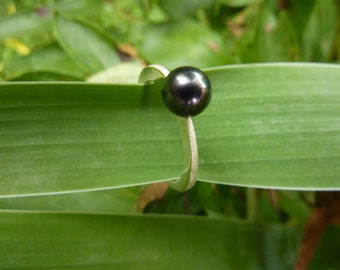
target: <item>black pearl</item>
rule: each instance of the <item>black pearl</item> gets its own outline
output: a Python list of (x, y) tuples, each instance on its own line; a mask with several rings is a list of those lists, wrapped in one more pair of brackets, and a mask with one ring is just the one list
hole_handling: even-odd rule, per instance
[(211, 85), (208, 78), (200, 69), (189, 66), (185, 66), (174, 69), (169, 74), (164, 80), (162, 90), (162, 99), (167, 108), (176, 115), (184, 117), (190, 116), (194, 116), (202, 112), (209, 104), (211, 97)]

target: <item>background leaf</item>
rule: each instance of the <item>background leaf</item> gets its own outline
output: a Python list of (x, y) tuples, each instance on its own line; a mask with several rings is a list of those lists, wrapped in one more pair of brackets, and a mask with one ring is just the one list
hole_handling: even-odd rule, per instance
[(174, 20), (182, 19), (194, 13), (199, 9), (208, 6), (209, 6), (214, 3), (213, 2), (212, 0), (207, 0), (189, 1), (185, 1), (175, 0), (170, 2), (165, 0), (161, 0), (159, 4), (162, 9), (166, 12), (171, 19), (176, 19)]
[(85, 78), (84, 74), (84, 70), (57, 46), (52, 46), (36, 52), (35, 52), (26, 57), (22, 58), (18, 58), (12, 61), (5, 65), (4, 72), (4, 77), (8, 80), (12, 80), (24, 75), (28, 73), (45, 72), (53, 73), (57, 74), (71, 77), (76, 80), (80, 80)]
[(331, 60), (332, 54), (333, 44), (337, 31), (336, 24), (338, 23), (337, 14), (336, 12), (337, 8), (335, 2), (330, 1), (326, 2), (317, 0), (312, 15), (309, 20), (305, 31), (303, 37), (303, 42), (302, 46), (303, 54), (303, 59), (307, 61), (327, 61)]
[[(60, 269), (82, 269), (86, 268), (105, 269), (113, 267), (117, 269), (210, 269), (291, 269), (296, 253), (296, 244), (300, 236), (300, 231), (288, 228), (264, 226), (251, 224), (245, 222), (216, 219), (142, 216), (83, 215), (24, 213), (10, 213), (2, 212), (0, 216), (0, 236), (2, 244), (0, 248), (0, 268), (13, 267), (21, 268), (26, 267), (34, 268), (41, 267), (54, 267)], [(270, 251), (267, 259), (262, 251)]]
[(86, 192), (70, 193), (66, 194), (48, 195), (7, 198), (0, 198), (0, 209), (13, 210), (19, 210), (62, 211), (71, 212), (112, 213), (119, 214), (136, 213), (137, 209), (136, 203), (139, 195), (139, 187), (133, 187), (131, 188)]
[(314, 5), (317, 0), (299, 0), (294, 2), (286, 1), (282, 1), (282, 6), (280, 7), (282, 10), (286, 10), (289, 16), (291, 16), (291, 20), (288, 21), (291, 21), (294, 25), (294, 29), (296, 32), (297, 38), (300, 39), (313, 10)]
[(217, 2), (234, 7), (240, 7), (253, 4), (257, 4), (262, 2), (262, 0), (220, 0)]
[(0, 19), (0, 40), (11, 37), (21, 37), (27, 35), (36, 35), (43, 32), (48, 30), (52, 25), (52, 21), (53, 15), (51, 9), (45, 8), (47, 9), (33, 11), (33, 12), (20, 13)]
[(183, 65), (188, 65), (188, 64), (202, 68), (210, 66), (214, 66), (233, 62), (233, 60), (227, 49), (218, 35), (208, 28), (188, 20), (168, 24), (148, 25), (139, 30), (139, 31), (143, 33), (143, 42), (139, 43), (138, 48), (141, 55), (150, 63), (155, 63), (163, 65), (170, 69)]
[(62, 0), (54, 5), (44, 5), (34, 9), (33, 11), (29, 11), (19, 12), (3, 18), (0, 21), (0, 40), (11, 37), (16, 37), (21, 38), (28, 35), (38, 35), (43, 33), (52, 29), (53, 21), (53, 12), (56, 10), (81, 15), (91, 12), (93, 12), (94, 8), (98, 8), (99, 1), (94, 0), (78, 1), (74, 1)]
[[(0, 214), (0, 265), (2, 269), (28, 268), (89, 269), (105, 269), (114, 267), (116, 269), (203, 269), (211, 268), (216, 269), (273, 269), (277, 270), (292, 269), (297, 250), (297, 246), (301, 233), (300, 229), (287, 227), (262, 225), (235, 220), (191, 217), (127, 216), (76, 214), (36, 213), (32, 212), (2, 212)], [(314, 261), (315, 269), (319, 266), (336, 269), (339, 265), (337, 250), (339, 250), (339, 228), (333, 228), (326, 235), (320, 246), (318, 254), (319, 261)], [(327, 242), (331, 236), (333, 241)], [(328, 250), (330, 244), (332, 248)]]
[(85, 67), (91, 73), (99, 71), (112, 66), (120, 62), (120, 60), (115, 50), (114, 42), (109, 42), (108, 38), (86, 25), (77, 21), (69, 20), (57, 14), (55, 18), (56, 28), (56, 33), (58, 41), (68, 54)]
[(129, 63), (131, 62), (123, 62), (125, 63), (118, 64), (114, 66), (113, 67), (100, 72), (94, 74), (86, 80), (92, 82), (102, 82), (122, 84), (125, 83), (132, 83), (130, 84), (137, 83), (140, 72), (143, 68), (144, 67), (141, 63), (135, 62)]

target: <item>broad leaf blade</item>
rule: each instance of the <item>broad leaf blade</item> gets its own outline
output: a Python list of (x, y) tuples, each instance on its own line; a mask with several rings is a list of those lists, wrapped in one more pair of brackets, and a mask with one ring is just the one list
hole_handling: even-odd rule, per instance
[(0, 163), (1, 195), (66, 192), (71, 190), (106, 189), (112, 187), (127, 186), (175, 178), (180, 176), (183, 167), (181, 141), (176, 119), (163, 107), (158, 89), (143, 90), (142, 85), (119, 85), (76, 83), (22, 83), (0, 84), (0, 149)]
[(1, 269), (30, 267), (31, 269), (40, 267), (64, 269), (127, 269), (263, 269), (291, 269), (297, 252), (300, 231), (292, 228), (266, 226), (243, 222), (220, 219), (143, 216), (80, 215), (76, 214), (30, 213), (0, 212), (0, 265)]
[(237, 185), (245, 185), (278, 188), (301, 189), (339, 189), (340, 159), (340, 66), (332, 65), (286, 64), (271, 64), (269, 65), (247, 65), (212, 69), (206, 72), (212, 81), (213, 89), (213, 95), (212, 102), (204, 113), (195, 120), (201, 164), (199, 171), (199, 178), (214, 182)]
[[(75, 83), (23, 84), (0, 84), (0, 162), (1, 196), (10, 196), (40, 193), (51, 193), (103, 189), (141, 184), (178, 178), (183, 168), (182, 149), (176, 117), (167, 111), (161, 101), (159, 83), (150, 85), (144, 89), (142, 85), (118, 85)], [(339, 67), (334, 65), (281, 64), (220, 67), (206, 71), (213, 84), (213, 99), (206, 111), (194, 119), (197, 136), (200, 161), (198, 175), (200, 180), (225, 184), (274, 188), (323, 190), (328, 189), (339, 189), (340, 161), (340, 112)]]

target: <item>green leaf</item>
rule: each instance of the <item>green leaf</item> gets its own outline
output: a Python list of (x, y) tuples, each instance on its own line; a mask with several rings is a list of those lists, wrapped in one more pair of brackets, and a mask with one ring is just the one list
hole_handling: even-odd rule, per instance
[(126, 188), (89, 192), (83, 192), (64, 194), (51, 195), (8, 198), (0, 198), (0, 209), (13, 210), (24, 210), (65, 211), (70, 212), (105, 213), (112, 213), (119, 214), (134, 213), (138, 210), (136, 204), (139, 194), (139, 187), (134, 187), (132, 188)]
[(182, 19), (189, 15), (193, 14), (195, 12), (200, 8), (212, 5), (215, 2), (211, 0), (204, 0), (188, 1), (174, 0), (172, 1), (160, 0), (159, 4), (164, 11), (168, 14), (171, 19), (176, 19), (174, 20)]
[(304, 61), (330, 61), (332, 53), (332, 44), (336, 34), (337, 30), (335, 26), (338, 21), (335, 2), (331, 1), (323, 1), (317, 0), (316, 4), (309, 20), (305, 31), (303, 37), (303, 42), (302, 47), (303, 57)]
[(306, 202), (301, 198), (301, 194), (300, 192), (292, 191), (281, 191), (279, 194), (279, 203), (282, 209), (283, 210), (290, 216), (293, 221), (302, 223), (306, 221), (310, 212), (310, 210)]
[(256, 64), (207, 69), (207, 75), (211, 78), (213, 89), (213, 97), (208, 109), (194, 120), (200, 157), (200, 166), (197, 178), (209, 181), (235, 185), (247, 185), (263, 187), (298, 189), (339, 189), (340, 163), (340, 66), (334, 65), (290, 64), (276, 64), (260, 65)]
[(12, 81), (15, 82), (22, 82), (39, 81), (43, 82), (50, 81), (56, 82), (54, 81), (83, 81), (79, 78), (75, 78), (74, 76), (66, 74), (59, 74), (55, 72), (34, 72), (32, 73), (26, 73), (18, 77), (13, 78)]
[[(293, 25), (299, 40), (300, 42), (300, 39), (305, 29), (307, 23), (311, 15), (316, 0), (300, 0), (292, 2), (291, 2), (285, 7), (287, 10), (291, 18), (290, 20)], [(322, 4), (324, 4), (324, 1), (322, 1)], [(333, 1), (329, 1), (330, 3)]]
[(299, 59), (298, 43), (297, 34), (287, 14), (283, 12), (277, 15), (275, 10), (269, 7), (269, 4), (262, 4), (260, 7), (256, 15), (256, 25), (254, 37), (254, 42), (253, 46), (248, 46), (244, 48), (246, 52), (250, 50), (248, 57), (246, 61), (250, 59), (253, 62), (269, 62), (292, 61)]
[(17, 37), (21, 38), (25, 36), (38, 35), (43, 33), (49, 30), (51, 30), (53, 21), (53, 11), (58, 10), (75, 14), (81, 14), (88, 13), (89, 11), (93, 12), (93, 10), (98, 9), (99, 2), (95, 0), (75, 1), (62, 0), (53, 6), (47, 6), (39, 7), (32, 11), (22, 12), (11, 15), (4, 18), (0, 20), (0, 40), (11, 37)]
[(219, 3), (227, 5), (233, 7), (240, 7), (255, 4), (261, 3), (264, 0), (218, 0)]
[(121, 85), (78, 83), (12, 83), (8, 84), (0, 84), (0, 149), (0, 167), (1, 195), (65, 192), (75, 190), (92, 190), (134, 185), (180, 177), (183, 166), (181, 141), (176, 119), (163, 107), (158, 89), (151, 89), (144, 91), (142, 85)]
[(60, 15), (55, 15), (56, 34), (57, 40), (67, 53), (75, 60), (81, 64), (91, 73), (97, 72), (119, 63), (120, 60), (116, 52), (114, 43), (101, 33), (99, 29), (92, 28), (78, 21), (70, 20), (65, 18)]
[(53, 73), (66, 76), (72, 77), (76, 79), (80, 80), (85, 78), (83, 70), (66, 54), (57, 46), (53, 46), (33, 53), (25, 57), (15, 59), (7, 63), (4, 68), (4, 76), (6, 80), (12, 80), (29, 73), (44, 72)]
[(185, 20), (166, 24), (148, 25), (139, 30), (139, 31), (143, 33), (143, 41), (138, 45), (138, 49), (143, 57), (147, 62), (160, 64), (172, 69), (178, 66), (185, 65), (191, 65), (203, 68), (206, 67), (220, 65), (233, 62), (232, 58), (229, 52), (226, 48), (222, 38), (210, 29), (192, 21)]
[(330, 226), (322, 237), (322, 242), (317, 247), (314, 254), (310, 267), (311, 270), (328, 269), (338, 269), (340, 266), (340, 262), (339, 257), (336, 258), (337, 251), (339, 250), (340, 236), (339, 230), (339, 226)]
[[(134, 216), (124, 216), (77, 214), (68, 214), (9, 212), (0, 212), (0, 269), (18, 268), (97, 269), (242, 269), (273, 269), (277, 270), (292, 269), (297, 252), (299, 238), (301, 233), (299, 229), (280, 226), (270, 226), (244, 222), (235, 220), (186, 217)], [(335, 263), (337, 258), (335, 252), (328, 262)]]
[[(12, 196), (28, 194), (68, 192), (76, 190), (87, 190), (106, 189), (175, 179), (179, 177), (183, 169), (182, 145), (176, 118), (162, 105), (159, 83), (144, 85), (121, 85), (78, 83), (0, 83), (0, 179), (2, 196)], [(211, 103), (204, 113), (194, 118), (200, 163), (198, 171), (199, 180), (224, 184), (286, 189), (339, 190), (340, 160), (340, 93), (339, 89), (340, 67), (335, 65), (295, 64), (268, 64), (264, 65), (244, 65), (212, 68), (206, 71), (212, 83), (213, 95)]]
[(51, 9), (47, 8), (42, 11), (44, 12), (39, 12), (39, 10), (31, 12), (20, 13), (0, 19), (0, 41), (6, 38), (15, 37), (21, 37), (31, 35), (37, 35), (42, 33), (46, 31), (51, 28), (53, 15)]
[(139, 75), (144, 66), (140, 63), (136, 62), (127, 62), (119, 64), (118, 64), (113, 67), (100, 72), (94, 74), (86, 80), (89, 82), (97, 82), (118, 83), (116, 84), (123, 83), (136, 83), (138, 80)]

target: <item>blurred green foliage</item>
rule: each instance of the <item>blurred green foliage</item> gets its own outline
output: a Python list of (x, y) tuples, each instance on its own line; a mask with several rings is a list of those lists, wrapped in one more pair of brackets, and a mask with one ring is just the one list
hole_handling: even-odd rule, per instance
[[(191, 64), (202, 68), (212, 66), (241, 63), (291, 61), (338, 62), (340, 47), (339, 1), (305, 0), (292, 1), (288, 0), (232, 0), (166, 1), (162, 0), (116, 1), (72, 1), (62, 0), (36, 1), (32, 0), (22, 1), (4, 0), (0, 8), (0, 65), (1, 69), (0, 78), (4, 80), (43, 80), (50, 79), (83, 80), (96, 72), (123, 62), (156, 63), (164, 65), (170, 69), (180, 65)], [(48, 68), (48, 60), (53, 68)]]

